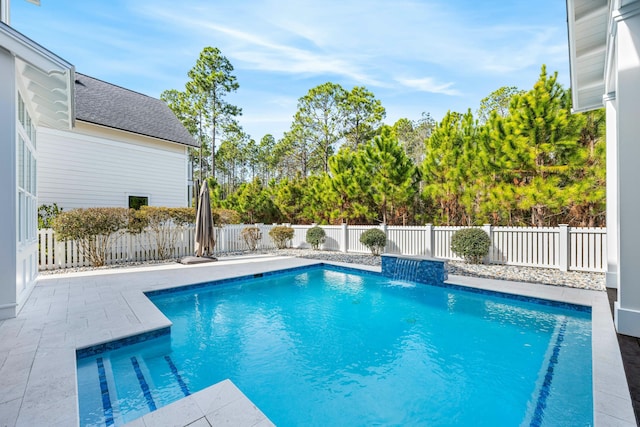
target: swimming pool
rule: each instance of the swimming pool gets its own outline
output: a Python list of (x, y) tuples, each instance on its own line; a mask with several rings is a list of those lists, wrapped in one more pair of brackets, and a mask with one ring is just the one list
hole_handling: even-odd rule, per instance
[[(417, 285), (351, 269), (313, 267), (240, 281), (229, 281), (152, 294), (151, 299), (173, 323), (170, 335), (78, 359), (78, 379), (81, 425), (120, 424), (229, 377), (276, 425), (368, 425), (372, 424), (487, 425), (591, 425), (593, 409), (591, 390), (591, 325), (589, 308), (564, 304), (548, 304), (452, 286)], [(105, 410), (105, 389), (111, 411)]]

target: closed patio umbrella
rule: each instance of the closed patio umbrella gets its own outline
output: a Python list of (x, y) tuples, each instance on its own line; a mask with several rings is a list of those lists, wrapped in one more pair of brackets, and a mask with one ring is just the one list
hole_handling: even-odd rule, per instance
[(215, 244), (213, 221), (210, 202), (209, 190), (206, 180), (202, 185), (200, 190), (198, 208), (196, 218), (195, 241), (195, 255), (198, 257), (207, 256), (212, 256)]

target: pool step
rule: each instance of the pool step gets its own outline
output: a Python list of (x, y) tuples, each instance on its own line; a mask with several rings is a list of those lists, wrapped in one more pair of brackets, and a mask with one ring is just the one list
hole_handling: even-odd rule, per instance
[[(157, 355), (148, 359), (140, 354), (136, 354), (126, 359), (112, 360), (108, 358), (99, 357), (94, 361), (97, 368), (100, 397), (102, 404), (103, 425), (110, 426), (118, 425), (128, 422), (169, 403), (190, 395), (191, 391), (181, 375), (170, 355)], [(137, 406), (136, 400), (148, 410), (131, 410)]]
[(173, 401), (179, 398), (189, 396), (191, 393), (170, 355), (159, 356), (147, 359), (141, 356), (132, 356), (130, 359), (132, 368), (135, 374), (147, 405), (150, 411), (154, 410), (158, 407), (167, 404), (167, 395), (171, 396), (168, 400)]
[(139, 384), (145, 398), (148, 407), (151, 412), (157, 409), (155, 402), (152, 396), (147, 382), (140, 368), (139, 362), (135, 356), (130, 358), (135, 373), (137, 377)]
[(181, 390), (185, 397), (191, 394), (186, 384), (182, 378), (173, 361), (169, 355), (165, 355), (164, 358), (176, 380), (179, 385)]

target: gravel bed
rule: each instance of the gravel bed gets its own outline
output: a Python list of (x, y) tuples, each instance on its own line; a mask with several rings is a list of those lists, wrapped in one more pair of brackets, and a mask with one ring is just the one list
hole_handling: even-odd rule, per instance
[[(593, 290), (605, 290), (605, 273), (578, 272), (574, 271), (564, 272), (554, 269), (500, 265), (470, 264), (459, 261), (448, 261), (447, 266), (449, 274), (493, 279), (497, 279), (571, 287)], [(293, 256), (330, 261), (362, 264), (376, 266), (381, 264), (380, 257), (364, 254), (347, 254), (331, 251), (317, 251), (302, 249), (287, 249), (273, 252), (279, 255)]]
[(455, 275), (479, 277), (483, 278), (498, 279), (534, 283), (540, 283), (550, 285), (571, 287), (592, 290), (605, 291), (605, 273), (600, 273), (571, 271), (565, 272), (555, 269), (500, 265), (468, 264), (460, 261), (448, 261), (448, 272)]
[[(562, 286), (601, 291), (605, 291), (605, 273), (576, 272), (574, 271), (564, 272), (554, 269), (500, 265), (469, 264), (458, 261), (448, 261), (448, 273), (455, 275), (468, 276), (495, 279), (499, 279)], [(226, 253), (224, 257), (248, 254), (270, 254), (284, 256), (293, 256), (303, 258), (337, 262), (351, 263), (372, 266), (378, 266), (382, 263), (380, 257), (364, 254), (349, 254), (333, 251), (316, 251), (308, 249), (285, 249), (281, 250), (250, 252), (242, 252)], [(118, 268), (156, 265), (176, 262), (179, 260), (171, 259), (169, 260), (140, 262), (117, 264), (100, 267), (81, 267), (64, 269), (39, 271), (41, 275), (45, 275), (98, 270), (105, 270)]]

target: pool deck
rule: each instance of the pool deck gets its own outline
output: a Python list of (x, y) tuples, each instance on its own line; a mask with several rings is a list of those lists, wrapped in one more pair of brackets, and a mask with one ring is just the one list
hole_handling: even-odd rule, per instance
[[(319, 263), (315, 260), (287, 257), (262, 256), (244, 257), (222, 259), (216, 263), (194, 265), (166, 264), (153, 266), (42, 276), (39, 280), (17, 318), (0, 321), (0, 426), (78, 426), (78, 415), (75, 349), (81, 348), (169, 326), (169, 321), (141, 292)], [(561, 287), (457, 276), (449, 276), (449, 283), (592, 306), (594, 407), (595, 426), (636, 426), (633, 410), (606, 293)], [(180, 426), (205, 427), (213, 425), (246, 426), (267, 426), (274, 425), (228, 379), (127, 424), (131, 426)], [(350, 266), (379, 272), (379, 267)]]

